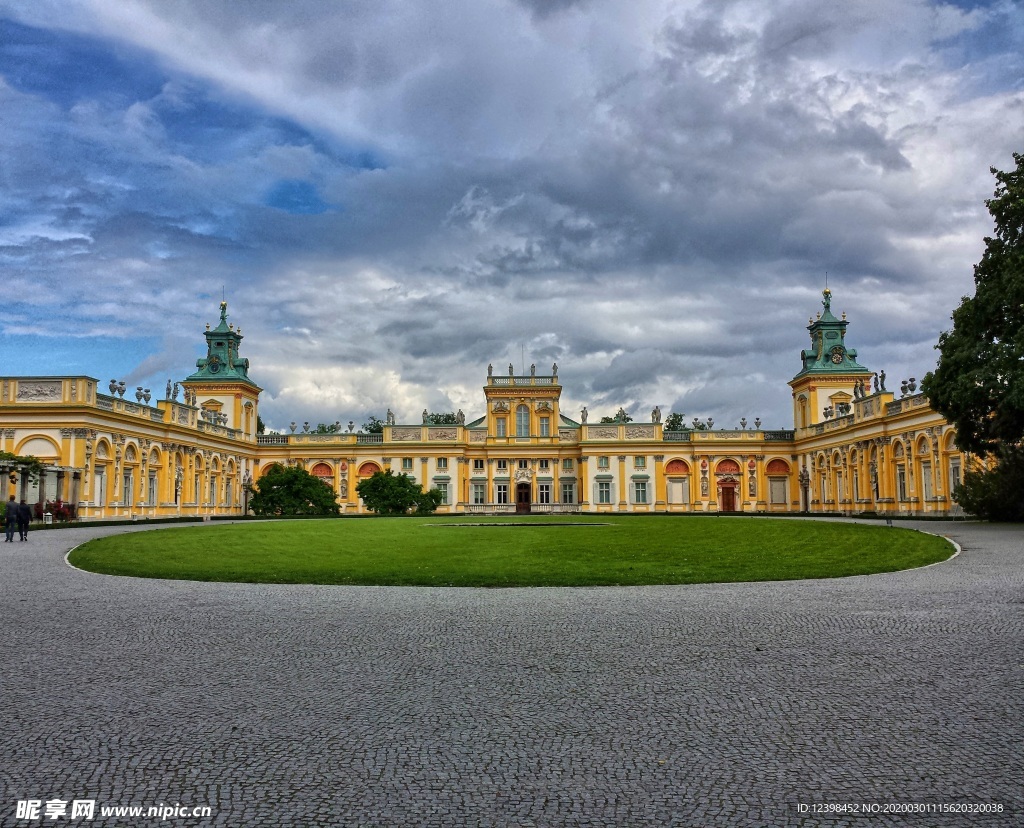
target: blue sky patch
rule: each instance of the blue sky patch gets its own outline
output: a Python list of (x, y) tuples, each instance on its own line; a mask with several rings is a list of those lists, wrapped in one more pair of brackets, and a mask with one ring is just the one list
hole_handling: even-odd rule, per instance
[(266, 199), (266, 205), (294, 214), (319, 214), (328, 210), (329, 206), (321, 200), (314, 186), (308, 182), (300, 180), (285, 180), (277, 183), (269, 192)]
[(25, 93), (42, 96), (66, 109), (85, 99), (99, 99), (126, 102), (148, 99), (158, 94), (167, 78), (143, 52), (107, 41), (78, 35), (57, 29), (48, 30), (31, 27), (8, 19), (0, 19), (0, 73), (12, 87)]

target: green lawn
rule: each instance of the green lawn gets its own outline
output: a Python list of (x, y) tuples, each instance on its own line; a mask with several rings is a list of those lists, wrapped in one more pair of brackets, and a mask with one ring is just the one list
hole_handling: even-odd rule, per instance
[(523, 519), (455, 517), (255, 522), (228, 525), (196, 526), (123, 534), (92, 541), (72, 551), (70, 562), (92, 572), (160, 578), (232, 582), (505, 587), (711, 583), (833, 577), (907, 569), (949, 558), (954, 547), (941, 538), (905, 529), (822, 521), (705, 517), (630, 517), (594, 515)]

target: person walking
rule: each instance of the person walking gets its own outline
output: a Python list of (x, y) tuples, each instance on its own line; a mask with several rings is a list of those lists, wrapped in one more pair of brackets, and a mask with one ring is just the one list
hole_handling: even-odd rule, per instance
[(23, 498), (18, 508), (18, 515), (17, 517), (18, 529), (21, 541), (27, 541), (28, 530), (32, 517), (32, 509)]
[(5, 519), (5, 523), (6, 535), (5, 542), (12, 542), (15, 529), (17, 522), (19, 507), (16, 501), (15, 495), (11, 495), (6, 506)]

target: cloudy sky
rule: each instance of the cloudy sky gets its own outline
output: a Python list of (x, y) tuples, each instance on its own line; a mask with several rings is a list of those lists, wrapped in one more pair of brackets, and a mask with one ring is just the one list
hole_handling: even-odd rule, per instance
[(481, 414), (486, 366), (559, 365), (566, 414), (586, 404), (594, 418), (623, 407), (644, 418), (655, 404), (727, 426), (759, 415), (771, 429), (791, 425), (789, 389), (825, 279), (851, 322), (847, 340), (868, 368), (886, 370), (891, 386), (934, 367), (934, 344), (960, 297), (973, 290), (972, 269), (992, 225), (983, 203), (995, 187), (988, 167), (1009, 168), (1024, 145), (1024, 10), (1017, 1), (943, 2), (936, 0), (693, 0), (0, 0), (0, 342), (4, 374), (84, 374), (162, 389), (191, 372), (223, 292), (260, 386), (267, 425), (356, 419), (393, 408), (400, 421), (417, 421), (423, 408)]

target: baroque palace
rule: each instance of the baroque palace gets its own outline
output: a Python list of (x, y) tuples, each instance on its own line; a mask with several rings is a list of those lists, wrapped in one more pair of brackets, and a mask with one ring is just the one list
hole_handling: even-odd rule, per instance
[(0, 401), (1, 449), (44, 462), (38, 481), (9, 467), (9, 493), (41, 505), (67, 503), (82, 520), (241, 515), (247, 510), (248, 486), (273, 464), (300, 465), (333, 487), (346, 514), (365, 511), (355, 491), (358, 480), (388, 468), (444, 493), (442, 512), (478, 513), (621, 512), (808, 512), (850, 514), (943, 515), (957, 508), (950, 496), (968, 459), (954, 447), (952, 429), (913, 388), (899, 396), (885, 388), (885, 378), (858, 364), (856, 351), (845, 345), (847, 321), (831, 314), (831, 294), (826, 288), (822, 310), (808, 327), (812, 347), (801, 351), (802, 368), (791, 381), (794, 417), (793, 430), (717, 430), (704, 426), (666, 432), (657, 408), (648, 422), (588, 423), (585, 408), (579, 423), (561, 413), (558, 366), (548, 375), (498, 375), (488, 368), (482, 417), (450, 425), (396, 424), (390, 411), (382, 434), (336, 433), (256, 434), (260, 388), (248, 377), (249, 361), (239, 356), (240, 330), (227, 322), (226, 303), (221, 302), (219, 325), (205, 332), (208, 354), (179, 388), (168, 383), (166, 398), (151, 405), (149, 391), (137, 390), (135, 402), (124, 398), (125, 385), (86, 377), (3, 377)]

